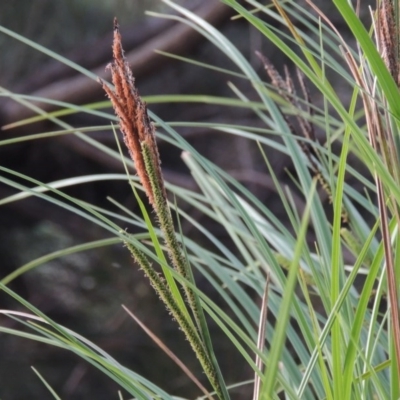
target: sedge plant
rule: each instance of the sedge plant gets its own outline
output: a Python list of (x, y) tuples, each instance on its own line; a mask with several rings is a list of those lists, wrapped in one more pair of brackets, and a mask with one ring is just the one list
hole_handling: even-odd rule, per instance
[[(53, 113), (44, 112), (32, 103), (34, 99), (1, 89), (3, 94), (32, 109), (38, 116), (12, 126), (49, 118), (61, 130), (0, 142), (3, 146), (17, 141), (42, 139), (71, 133), (101, 151), (121, 160), (121, 155), (84, 134), (97, 128), (76, 129), (58, 118), (64, 114), (80, 111), (93, 113), (119, 125), (133, 161), (123, 159), (128, 167), (134, 166), (138, 176), (120, 175), (77, 177), (69, 181), (44, 183), (1, 166), (1, 182), (18, 190), (18, 194), (0, 200), (0, 205), (34, 196), (56, 204), (107, 230), (112, 236), (108, 241), (90, 243), (33, 260), (2, 280), (1, 288), (26, 308), (27, 312), (1, 311), (22, 324), (21, 330), (0, 326), (0, 331), (67, 349), (96, 367), (133, 397), (172, 399), (172, 395), (124, 366), (86, 338), (55, 322), (7, 287), (9, 282), (54, 257), (117, 242), (125, 244), (190, 343), (213, 390), (203, 390), (204, 396), (225, 399), (233, 397), (233, 386), (243, 385), (254, 399), (394, 399), (400, 397), (399, 379), (400, 342), (398, 306), (399, 264), (399, 109), (399, 7), (396, 1), (382, 0), (371, 14), (370, 30), (366, 29), (357, 14), (365, 5), (360, 3), (354, 8), (345, 0), (331, 1), (355, 38), (356, 47), (350, 46), (327, 15), (310, 0), (304, 3), (274, 0), (266, 5), (254, 0), (222, 0), (236, 12), (235, 18), (246, 19), (269, 44), (278, 47), (295, 65), (295, 77), (287, 70), (280, 70), (259, 49), (255, 49), (263, 67), (261, 75), (226, 36), (189, 10), (169, 0), (163, 0), (176, 14), (151, 14), (190, 25), (216, 46), (234, 63), (237, 69), (218, 71), (246, 80), (258, 99), (252, 101), (231, 82), (230, 87), (236, 99), (198, 96), (145, 97), (147, 104), (164, 101), (203, 102), (220, 106), (245, 106), (261, 123), (262, 128), (231, 123), (165, 122), (149, 111), (138, 92), (123, 53), (118, 25), (114, 27), (113, 60), (110, 66), (113, 86), (101, 81), (117, 117), (102, 110), (109, 102), (80, 107), (56, 103), (62, 109)], [(202, 127), (257, 142), (286, 217), (285, 223), (253, 194), (225, 171), (197, 152), (177, 131), (181, 126)], [(138, 191), (144, 190), (157, 220), (154, 227), (140, 197), (136, 197), (143, 214), (140, 218), (114, 201), (120, 212), (113, 212), (73, 198), (62, 191), (62, 187), (101, 179), (126, 180)], [(207, 319), (212, 319), (255, 375), (255, 380), (227, 385), (214, 350), (212, 333), (207, 327)], [(171, 185), (163, 178), (156, 141), (156, 135), (182, 150), (182, 157), (198, 187), (198, 192)], [(230, 240), (230, 248), (178, 204), (182, 200), (223, 227)], [(271, 149), (289, 157), (293, 166), (290, 189), (281, 183), (268, 156)], [(179, 221), (187, 221), (213, 246), (201, 246), (174, 225), (171, 210), (176, 210)], [(228, 309), (229, 313), (201, 291), (193, 277), (200, 273), (210, 284)], [(347, 105), (343, 104), (332, 83), (341, 78), (352, 95)], [(126, 223), (142, 229), (144, 233), (128, 235), (123, 228)], [(317, 91), (324, 101), (317, 106), (311, 101)], [(348, 161), (354, 156), (362, 167), (362, 173)], [(49, 382), (38, 372), (40, 378), (57, 398)], [(358, 192), (348, 180), (367, 190)], [(176, 203), (169, 203), (168, 193), (175, 195)], [(14, 35), (3, 27), (1, 33)], [(316, 130), (323, 130), (323, 137), (317, 135)], [(200, 65), (199, 60), (185, 60)], [(362, 286), (356, 282), (362, 276)], [(388, 308), (382, 306), (387, 298)]]

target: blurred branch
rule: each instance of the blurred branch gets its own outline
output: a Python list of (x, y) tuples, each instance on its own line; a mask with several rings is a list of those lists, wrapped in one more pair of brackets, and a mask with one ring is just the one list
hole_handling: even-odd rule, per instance
[[(134, 76), (138, 79), (152, 72), (156, 68), (160, 68), (160, 63), (164, 63), (168, 60), (155, 53), (155, 49), (176, 54), (184, 54), (203, 38), (200, 34), (188, 26), (176, 23), (147, 40), (142, 45), (127, 53), (126, 57), (133, 71)], [(49, 84), (29, 94), (32, 95), (77, 104), (82, 104), (91, 102), (103, 97), (101, 85), (97, 82), (85, 76), (79, 75), (57, 81)], [(231, 14), (231, 10), (226, 6), (212, 0), (203, 2), (201, 6), (195, 9), (196, 14), (210, 23), (216, 25), (223, 21)], [(14, 121), (32, 116), (32, 112), (19, 104), (10, 101), (3, 105), (3, 124), (10, 123)], [(111, 75), (105, 69), (106, 63), (92, 70), (94, 74), (107, 81)], [(109, 45), (104, 45), (97, 58), (101, 59), (105, 47), (111, 61), (111, 39)], [(50, 104), (39, 104), (44, 110), (49, 111), (55, 107)]]

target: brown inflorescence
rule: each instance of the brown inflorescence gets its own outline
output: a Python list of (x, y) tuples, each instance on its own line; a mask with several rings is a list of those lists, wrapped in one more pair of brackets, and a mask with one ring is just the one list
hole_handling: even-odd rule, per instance
[(146, 143), (151, 148), (153, 165), (156, 169), (157, 179), (165, 199), (166, 195), (160, 164), (160, 159), (156, 143), (154, 126), (151, 122), (148, 115), (146, 104), (141, 98), (137, 89), (134, 84), (134, 79), (130, 68), (125, 58), (121, 42), (121, 37), (117, 20), (115, 18), (114, 23), (113, 56), (113, 62), (106, 67), (111, 70), (112, 80), (115, 90), (113, 91), (105, 82), (101, 81), (103, 87), (111, 101), (114, 109), (120, 121), (120, 128), (123, 134), (125, 143), (135, 164), (138, 175), (150, 202), (154, 208), (155, 202), (154, 195), (148, 175), (146, 171), (142, 151), (142, 143)]

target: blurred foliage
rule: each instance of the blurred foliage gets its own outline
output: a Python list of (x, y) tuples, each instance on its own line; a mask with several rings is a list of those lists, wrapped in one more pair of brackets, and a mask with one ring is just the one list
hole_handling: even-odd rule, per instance
[[(121, 26), (127, 26), (139, 23), (144, 19), (146, 10), (160, 11), (165, 7), (160, 0), (107, 0), (101, 1), (87, 0), (83, 1), (77, 0), (58, 1), (48, 0), (18, 0), (0, 2), (0, 25), (16, 32), (44, 46), (61, 54), (66, 55), (80, 44), (93, 42), (105, 34), (110, 33), (113, 18), (117, 17)], [(0, 68), (1, 72), (0, 85), (8, 88), (23, 79), (33, 70), (47, 60), (46, 56), (28, 47), (17, 44), (15, 40), (0, 34), (0, 46), (2, 50), (2, 56), (0, 60)]]

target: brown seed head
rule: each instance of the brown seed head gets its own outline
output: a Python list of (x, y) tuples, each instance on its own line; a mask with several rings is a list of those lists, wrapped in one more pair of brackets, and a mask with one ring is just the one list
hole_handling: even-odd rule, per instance
[(166, 199), (166, 195), (160, 165), (160, 160), (155, 137), (155, 129), (148, 116), (146, 104), (142, 100), (134, 84), (134, 79), (130, 68), (125, 58), (121, 42), (121, 36), (117, 19), (114, 20), (113, 61), (106, 67), (111, 70), (112, 82), (115, 88), (114, 92), (105, 82), (101, 81), (103, 87), (111, 101), (116, 114), (119, 118), (120, 122), (120, 128), (123, 134), (124, 141), (134, 162), (140, 180), (149, 199), (150, 203), (154, 206), (154, 197), (150, 182), (146, 171), (142, 153), (141, 142), (151, 143), (154, 164), (157, 168), (158, 182)]

